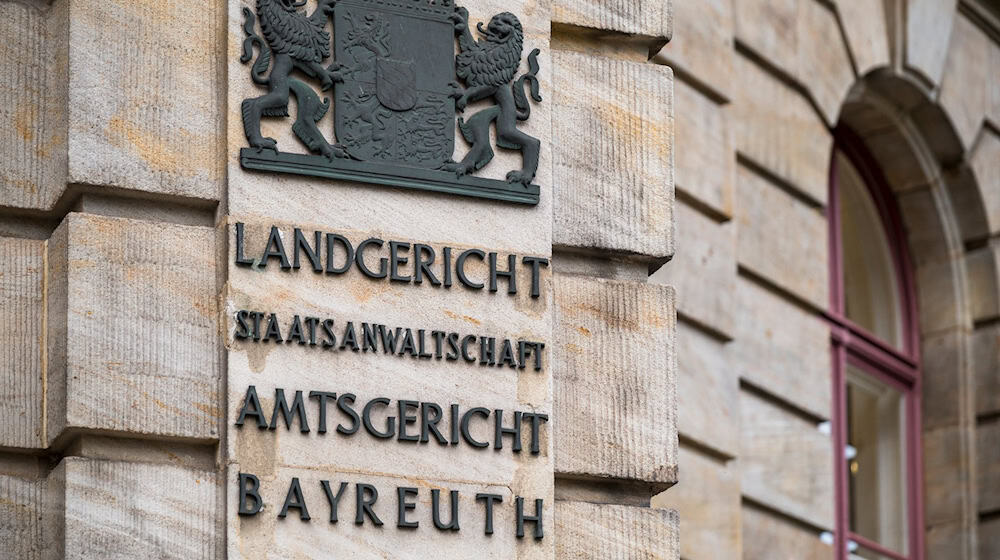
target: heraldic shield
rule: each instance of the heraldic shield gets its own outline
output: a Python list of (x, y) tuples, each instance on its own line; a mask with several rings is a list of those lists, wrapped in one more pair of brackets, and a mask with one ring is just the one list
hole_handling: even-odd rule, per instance
[[(531, 117), (531, 100), (540, 103), (538, 49), (531, 50), (522, 69), (524, 30), (518, 17), (506, 11), (470, 28), (468, 11), (451, 0), (316, 0), (310, 14), (306, 0), (256, 0), (256, 12), (244, 6), (243, 41), (240, 61), (249, 65), (250, 78), (260, 94), (243, 100), (240, 109), (248, 146), (240, 150), (240, 166), (249, 171), (284, 173), (465, 196), (529, 205), (537, 205), (541, 188), (532, 182), (538, 168), (541, 142), (517, 126)], [(521, 167), (488, 177), (477, 175), (495, 156), (494, 147), (521, 152)], [(291, 130), (301, 147), (289, 146), (263, 134), (261, 119), (290, 120)], [(465, 150), (460, 160), (456, 152), (456, 126), (463, 136)], [(320, 130), (333, 110), (333, 130)]]
[(455, 9), (447, 3), (420, 5), (417, 11), (412, 3), (371, 0), (341, 0), (336, 5), (333, 16), (336, 60), (342, 64), (343, 81), (336, 84), (334, 93), (335, 136), (349, 155), (356, 160), (388, 163), (436, 170), (452, 157), (455, 144), (455, 101), (451, 96), (455, 73), (454, 38), (453, 23), (449, 18)]

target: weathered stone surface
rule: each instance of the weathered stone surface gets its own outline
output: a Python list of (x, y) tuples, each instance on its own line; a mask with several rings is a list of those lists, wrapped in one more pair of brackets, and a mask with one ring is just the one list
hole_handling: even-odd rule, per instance
[(974, 437), (973, 428), (949, 426), (925, 431), (922, 435), (923, 453), (925, 524), (929, 526), (941, 525), (963, 519), (964, 498), (968, 495), (964, 489), (975, 481), (968, 480), (968, 461), (974, 460), (968, 455), (966, 447), (971, 444)]
[(225, 4), (193, 0), (96, 2), (72, 0), (72, 18), (69, 28), (71, 51), (69, 70), (69, 175), (72, 182), (103, 185), (210, 200), (220, 199), (225, 164), (222, 99), (225, 73)]
[(66, 429), (75, 428), (208, 439), (217, 438), (220, 413), (217, 295), (215, 284), (215, 230), (208, 228), (164, 224), (73, 213), (67, 216), (49, 241), (48, 364), (48, 439), (50, 443)]
[(829, 418), (831, 405), (830, 384), (831, 367), (829, 330), (825, 322), (817, 315), (812, 315), (752, 281), (740, 277), (737, 282), (737, 315), (742, 318), (737, 323), (736, 337), (731, 346), (731, 364), (740, 377), (821, 418)]
[(823, 2), (795, 2), (799, 9), (797, 33), (798, 37), (797, 52), (797, 77), (811, 93), (830, 126), (836, 125), (842, 104), (855, 80), (855, 76), (836, 16)]
[(962, 377), (956, 370), (964, 361), (965, 345), (968, 334), (962, 329), (955, 328), (942, 331), (923, 337), (920, 343), (922, 386), (925, 395), (933, 395), (933, 398), (922, 399), (923, 413), (921, 420), (923, 429), (928, 430), (953, 425), (964, 413), (962, 409), (966, 402), (963, 393), (968, 388)]
[(21, 2), (2, 2), (0, 8), (0, 59), (0, 109), (0, 159), (4, 164), (0, 172), (0, 206), (40, 209), (48, 209), (60, 195), (65, 184), (67, 153), (66, 112), (66, 73), (68, 53), (67, 37), (69, 2), (58, 2), (47, 8)]
[(944, 234), (945, 230), (944, 216), (941, 211), (942, 190), (937, 185), (931, 186), (924, 185), (898, 193), (896, 197), (914, 266), (918, 266), (948, 259), (952, 253), (950, 243)]
[(63, 525), (66, 559), (108, 558), (113, 559), (155, 558), (170, 559), (219, 559), (223, 557), (223, 501), (219, 475), (212, 471), (186, 469), (170, 465), (106, 461), (67, 457), (50, 476), (65, 486), (65, 520)]
[(977, 412), (982, 415), (1000, 411), (1000, 375), (996, 374), (1000, 371), (1000, 326), (996, 324), (974, 330), (972, 337), (973, 367), (976, 373), (976, 392)]
[(673, 255), (672, 223), (673, 181), (673, 115), (672, 70), (662, 65), (631, 62), (568, 52), (554, 52), (553, 135), (560, 140), (553, 144), (555, 203), (553, 241), (555, 245), (661, 258)]
[(640, 560), (678, 560), (679, 554), (678, 513), (672, 510), (568, 501), (559, 501), (556, 505), (556, 559), (579, 560), (597, 558), (611, 560), (635, 559)]
[(925, 543), (925, 558), (939, 558), (970, 557), (972, 552), (969, 537), (971, 529), (970, 523), (958, 521), (927, 525), (924, 535)]
[(674, 291), (671, 287), (562, 275), (555, 276), (556, 330), (560, 335), (553, 352), (555, 467), (556, 472), (575, 476), (642, 481), (657, 485), (668, 485), (676, 481), (676, 458), (677, 450), (675, 384), (676, 376)]
[(862, 76), (875, 69), (889, 64), (890, 59), (888, 31), (886, 25), (885, 5), (881, 2), (860, 2), (853, 0), (836, 0), (836, 4), (848, 42), (849, 47), (856, 63), (858, 74)]
[(822, 213), (788, 194), (760, 175), (740, 165), (737, 172), (738, 197), (737, 220), (737, 259), (740, 264), (764, 278), (796, 295), (818, 309), (826, 309), (829, 304), (828, 244), (827, 223)]
[(736, 163), (727, 110), (680, 79), (675, 82), (675, 105), (684, 109), (676, 113), (676, 137), (684, 139), (685, 148), (676, 154), (676, 188), (726, 218), (732, 217)]
[(674, 286), (678, 292), (678, 312), (725, 337), (731, 337), (734, 329), (733, 301), (737, 270), (735, 255), (735, 228), (732, 222), (718, 223), (683, 202), (675, 206), (679, 250), (672, 261), (658, 270), (651, 278), (651, 282)]
[[(740, 395), (741, 421), (741, 451), (740, 455), (741, 487), (744, 495), (783, 513), (828, 530), (833, 526), (833, 447), (829, 436), (820, 431), (816, 424), (770, 402), (753, 393), (742, 391)], [(744, 521), (744, 537), (754, 529)]]
[(31, 448), (44, 447), (42, 419), (43, 395), (43, 353), (45, 245), (42, 241), (0, 238), (0, 388), (0, 415), (4, 420), (0, 433), (0, 446)]
[(779, 560), (825, 560), (833, 556), (833, 548), (822, 542), (819, 533), (805, 529), (800, 525), (752, 506), (745, 506), (741, 509), (743, 536), (743, 558), (765, 558)]
[(977, 186), (985, 212), (990, 233), (1000, 233), (1000, 135), (989, 129), (985, 129), (974, 151), (971, 155), (971, 165), (973, 169)]
[(739, 447), (739, 409), (738, 405), (739, 373), (733, 362), (733, 346), (719, 341), (686, 322), (678, 322), (677, 348), (678, 374), (677, 388), (678, 400), (678, 432), (688, 438), (728, 456), (736, 457)]
[[(234, 228), (229, 222), (229, 283), (226, 297), (228, 372), (227, 440), (230, 556), (256, 557), (294, 555), (321, 557), (333, 548), (352, 558), (425, 558), (432, 552), (450, 558), (534, 559), (552, 557), (553, 487), (552, 325), (551, 268), (542, 269), (539, 298), (531, 298), (529, 268), (519, 264), (516, 296), (507, 295), (503, 278), (498, 293), (440, 286), (372, 280), (354, 268), (340, 275), (314, 273), (305, 262), (302, 270), (281, 270), (273, 260), (267, 268), (235, 266)], [(295, 391), (323, 391), (356, 395), (357, 411), (374, 398), (389, 398), (392, 407), (375, 407), (372, 421), (384, 431), (389, 416), (397, 417), (399, 399), (438, 403), (445, 410), (440, 431), (450, 434), (449, 404), (458, 404), (463, 413), (475, 407), (503, 411), (504, 426), (512, 426), (514, 411), (537, 412), (549, 416), (539, 430), (539, 454), (529, 449), (530, 424), (522, 424), (523, 451), (515, 453), (511, 448), (512, 436), (503, 436), (502, 450), (495, 450), (494, 423), (472, 415), (469, 429), (478, 441), (490, 441), (490, 448), (476, 448), (463, 440), (457, 445), (378, 439), (363, 429), (350, 437), (335, 431), (335, 424), (350, 421), (329, 403), (329, 432), (319, 433), (316, 399), (307, 399), (309, 433), (286, 429), (280, 418), (274, 430), (259, 430), (249, 419), (244, 427), (235, 426), (249, 386), (254, 385), (268, 419), (272, 418), (277, 387), (291, 400)], [(346, 340), (345, 325), (350, 320), (362, 338), (362, 322), (411, 329), (416, 337), (421, 329), (546, 343), (541, 370), (468, 364), (464, 360), (418, 359), (403, 351), (403, 355), (313, 347), (236, 339), (238, 310), (275, 312), (286, 336), (293, 316), (331, 318), (339, 342)], [(355, 482), (374, 484), (382, 497), (375, 509), (387, 526), (381, 529), (344, 521), (332, 526), (324, 520), (329, 511), (320, 480), (352, 483), (339, 515), (354, 516)], [(356, 246), (367, 237), (432, 244), (440, 259), (444, 246), (468, 248), (441, 231), (440, 237), (414, 238), (399, 234), (410, 224), (370, 223), (371, 231), (354, 231), (298, 222), (311, 241), (314, 228), (341, 233)], [(460, 491), (461, 538), (449, 538), (433, 527), (430, 515), (431, 489)], [(535, 499), (544, 499), (545, 540), (515, 538), (514, 496), (525, 497), (530, 515)], [(268, 512), (254, 517), (236, 515), (238, 471), (259, 475)], [(245, 255), (262, 255), (273, 223), (291, 252), (294, 226), (268, 219), (245, 223)], [(275, 517), (293, 476), (299, 478), (314, 521), (310, 523)], [(418, 487), (415, 531), (395, 527), (396, 487)], [(504, 501), (496, 506), (496, 535), (483, 535), (484, 505), (474, 499), (478, 492), (500, 493)], [(478, 259), (468, 259), (468, 278), (488, 281), (487, 265)], [(366, 249), (365, 260), (373, 270), (389, 252), (388, 246)], [(514, 245), (543, 233), (516, 229), (504, 244)], [(399, 270), (405, 275), (413, 274), (412, 261)], [(339, 247), (334, 258), (339, 263), (346, 257)], [(497, 262), (507, 264), (501, 248)], [(370, 195), (379, 201), (379, 190)]]
[(976, 455), (977, 461), (978, 493), (978, 511), (993, 512), (1000, 511), (1000, 421), (994, 420), (979, 423), (976, 428), (977, 436)]
[(811, 93), (829, 125), (835, 125), (841, 104), (854, 80), (854, 72), (834, 13), (822, 3), (793, 0), (742, 0), (736, 3), (736, 38), (799, 82)]
[(828, 175), (832, 138), (822, 121), (806, 99), (745, 57), (736, 56), (735, 81), (740, 84), (734, 98), (734, 138), (736, 149), (745, 156), (773, 173), (813, 200), (825, 204), (828, 191)]
[[(1000, 240), (966, 254), (966, 269), (969, 288), (969, 305), (973, 321), (981, 321), (1000, 317)], [(1000, 188), (999, 182), (996, 187)]]
[(959, 256), (918, 264), (915, 269), (920, 327), (922, 333), (928, 334), (965, 327), (966, 315), (959, 309), (964, 305), (959, 287), (961, 283)]
[(725, 464), (681, 445), (679, 457), (680, 463), (680, 480), (678, 484), (653, 498), (651, 506), (674, 509), (680, 513), (681, 557), (687, 560), (697, 560), (721, 558), (741, 558), (741, 548), (740, 488), (738, 463)]
[[(991, 104), (991, 87), (996, 78), (991, 65), (991, 40), (980, 28), (970, 21), (962, 13), (954, 16), (954, 28), (951, 35), (951, 41), (941, 83), (940, 102), (947, 112), (965, 146), (971, 147)], [(931, 43), (936, 42), (926, 37), (923, 41)], [(938, 2), (943, 5), (948, 2)]]
[(672, 10), (673, 0), (638, 0), (627, 2), (621, 2), (614, 0), (555, 0), (552, 4), (552, 21), (586, 27), (644, 36), (665, 40), (670, 40), (672, 33)]
[(979, 558), (983, 559), (1000, 557), (1000, 517), (993, 517), (989, 519), (981, 521), (978, 528), (979, 550)]
[(52, 541), (51, 527), (47, 526), (47, 516), (46, 511), (51, 504), (47, 503), (46, 484), (45, 479), (27, 479), (0, 473), (0, 557), (21, 560), (41, 560), (55, 557), (53, 549), (56, 543)]
[[(721, 98), (730, 99), (733, 94), (732, 78), (734, 53), (733, 46), (734, 31), (733, 26), (732, 2), (725, 0), (703, 0), (698, 2), (680, 1), (674, 7), (674, 24), (684, 32), (674, 37), (656, 56), (657, 62), (666, 62), (678, 70), (682, 69), (710, 88)], [(684, 138), (690, 137), (681, 133), (678, 122), (678, 136)], [(678, 106), (688, 107), (678, 98)], [(696, 150), (685, 149), (679, 157), (685, 152)], [(678, 118), (684, 115), (680, 112)]]
[(906, 64), (934, 84), (940, 83), (941, 77), (949, 47), (949, 41), (953, 34), (953, 21), (956, 16), (957, 0), (907, 0), (905, 8), (906, 19)]

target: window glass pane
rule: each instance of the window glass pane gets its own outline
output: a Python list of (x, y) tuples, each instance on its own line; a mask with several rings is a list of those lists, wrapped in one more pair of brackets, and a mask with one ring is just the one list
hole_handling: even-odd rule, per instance
[(845, 306), (845, 315), (851, 320), (896, 348), (902, 348), (902, 316), (898, 293), (898, 280), (887, 235), (878, 210), (862, 178), (846, 157), (839, 151), (835, 159), (839, 195), (841, 231), (842, 262)]
[(904, 394), (852, 366), (848, 366), (847, 395), (848, 448), (846, 452), (849, 486), (849, 502), (850, 530), (891, 550), (905, 554), (908, 539), (906, 479), (905, 417)]

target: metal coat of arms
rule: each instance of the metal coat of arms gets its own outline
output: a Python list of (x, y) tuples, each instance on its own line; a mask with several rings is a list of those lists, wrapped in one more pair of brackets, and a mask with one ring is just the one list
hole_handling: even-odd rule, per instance
[[(449, 0), (319, 0), (312, 14), (305, 14), (305, 0), (256, 0), (256, 15), (244, 7), (244, 40), (241, 61), (247, 63), (259, 52), (250, 69), (253, 82), (268, 89), (266, 94), (242, 101), (242, 118), (249, 147), (241, 150), (240, 159), (243, 168), (359, 181), (536, 205), (540, 187), (532, 184), (538, 165), (540, 141), (517, 128), (517, 122), (530, 118), (528, 94), (539, 103), (537, 48), (528, 55), (528, 70), (518, 75), (522, 60), (523, 30), (519, 19), (511, 13), (501, 13), (477, 28), (480, 38), (475, 40), (468, 25), (469, 13)], [(296, 115), (291, 129), (311, 155), (279, 151), (276, 140), (261, 135), (261, 118), (289, 118), (290, 94), (296, 98)], [(521, 151), (523, 167), (509, 172), (503, 181), (473, 175), (494, 158), (490, 129), (495, 126), (497, 147)], [(493, 104), (467, 117), (458, 117), (458, 128), (470, 148), (460, 162), (452, 159), (455, 149), (456, 112), (463, 113), (470, 102), (490, 99)], [(331, 137), (324, 134), (317, 125), (331, 109), (331, 93), (335, 127)], [(332, 48), (327, 23), (333, 18)]]

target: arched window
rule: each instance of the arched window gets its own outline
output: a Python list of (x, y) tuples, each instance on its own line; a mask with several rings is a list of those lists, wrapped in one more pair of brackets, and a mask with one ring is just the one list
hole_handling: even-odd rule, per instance
[(909, 260), (895, 201), (875, 163), (850, 131), (838, 129), (831, 165), (830, 197), (831, 303), (828, 317), (831, 323), (833, 354), (833, 436), (835, 448), (836, 540), (837, 559), (922, 560), (922, 514), (919, 433), (919, 367), (916, 313)]

